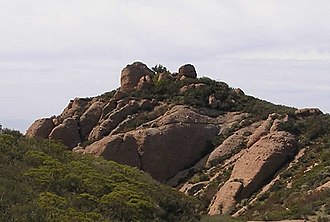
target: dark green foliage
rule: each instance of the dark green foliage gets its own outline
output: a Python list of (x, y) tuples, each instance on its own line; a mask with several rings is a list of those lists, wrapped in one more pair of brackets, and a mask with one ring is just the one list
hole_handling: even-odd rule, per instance
[(2, 134), (0, 140), (0, 221), (196, 221), (201, 207), (198, 201), (179, 193), (173, 189), (160, 184), (144, 173), (134, 168), (86, 155), (82, 156), (69, 152), (61, 145), (45, 140), (38, 140), (18, 138), (12, 135)]
[(111, 90), (113, 91), (102, 93), (104, 94), (97, 96), (100, 98), (105, 99), (109, 99), (113, 98), (113, 97), (115, 94), (117, 90)]
[(301, 142), (304, 146), (312, 141), (319, 138), (323, 138), (329, 136), (330, 132), (330, 115), (328, 114), (323, 114), (325, 115), (320, 115), (312, 116), (305, 118), (298, 118), (294, 116), (292, 117), (290, 121), (282, 125), (282, 129), (300, 137)]
[(160, 64), (158, 64), (153, 67), (152, 68), (153, 71), (157, 74), (168, 72), (169, 73), (168, 69), (162, 65)]
[(265, 119), (267, 118), (269, 114), (274, 113), (283, 114), (287, 114), (291, 115), (294, 113), (295, 109), (293, 108), (280, 105), (276, 105), (272, 103), (252, 97), (253, 96), (241, 96), (235, 106), (236, 110), (237, 110), (249, 113), (260, 119)]

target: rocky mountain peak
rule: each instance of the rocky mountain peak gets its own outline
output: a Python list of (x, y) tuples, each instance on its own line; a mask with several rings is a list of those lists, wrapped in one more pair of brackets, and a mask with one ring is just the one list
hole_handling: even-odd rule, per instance
[(245, 95), (242, 89), (233, 89), (223, 82), (217, 82), (206, 77), (198, 78), (195, 67), (189, 63), (178, 68), (178, 73), (170, 73), (166, 68), (161, 66), (151, 69), (141, 62), (134, 62), (123, 69), (121, 73), (121, 85), (119, 89), (94, 98), (77, 98), (71, 101), (60, 115), (35, 121), (27, 131), (26, 136), (62, 141), (72, 151), (82, 154), (90, 154), (138, 168), (150, 174), (154, 179), (172, 186), (184, 193), (202, 198), (208, 205), (208, 214), (242, 214), (246, 209), (239, 204), (248, 199), (248, 204), (253, 204), (252, 196), (265, 191), (279, 173), (287, 168), (289, 163), (294, 159), (300, 148), (298, 135), (304, 128), (294, 125), (297, 121), (304, 121), (309, 118), (316, 118), (323, 114), (318, 108), (298, 109), (276, 105)]

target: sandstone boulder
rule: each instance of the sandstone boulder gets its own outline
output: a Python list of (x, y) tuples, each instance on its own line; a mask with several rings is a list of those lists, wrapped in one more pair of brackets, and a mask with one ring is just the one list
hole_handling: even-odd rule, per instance
[(266, 136), (262, 138), (255, 144), (236, 162), (232, 172), (231, 179), (241, 179), (244, 186), (243, 190), (240, 194), (240, 199), (244, 199), (250, 195), (260, 187), (266, 181), (278, 170), (283, 166), (294, 156), (296, 143), (295, 139), (293, 135), (287, 132), (281, 131), (277, 131)]
[(101, 120), (102, 120), (106, 119), (111, 112), (117, 107), (117, 101), (114, 99), (112, 99), (103, 107), (102, 112), (100, 119)]
[(45, 118), (37, 120), (27, 129), (26, 136), (30, 138), (35, 137), (44, 138), (44, 139), (48, 138), (49, 135), (52, 130), (55, 126), (52, 118)]
[(118, 101), (124, 98), (126, 95), (125, 93), (119, 90), (118, 89), (114, 95), (114, 99), (117, 101)]
[(108, 160), (112, 160), (122, 164), (124, 164), (135, 167), (141, 168), (141, 163), (139, 153), (137, 147), (137, 141), (132, 135), (128, 134), (116, 134), (118, 135), (113, 135), (105, 137), (98, 141), (85, 148), (85, 153), (92, 154), (96, 156), (101, 156)]
[(247, 143), (247, 147), (249, 147), (251, 146), (259, 140), (259, 139), (268, 134), (272, 126), (273, 122), (274, 121), (272, 116), (269, 116), (253, 133), (250, 137)]
[(148, 129), (137, 133), (136, 136), (138, 139), (140, 145), (142, 165), (142, 170), (146, 171), (154, 178), (160, 181), (165, 181), (174, 176), (177, 172), (186, 168), (192, 165), (202, 158), (210, 145), (211, 140), (217, 135), (218, 129), (215, 125), (203, 124), (182, 124), (172, 124), (155, 128)]
[(138, 84), (141, 78), (145, 76), (149, 76), (151, 78), (153, 77), (154, 73), (153, 71), (149, 69), (146, 65), (140, 62), (134, 62), (133, 64), (129, 65), (128, 65), (122, 70), (121, 75), (121, 91), (125, 92), (129, 92), (135, 89), (135, 88)]
[(78, 124), (76, 120), (72, 118), (68, 118), (63, 121), (63, 123), (53, 129), (49, 136), (50, 139), (62, 141), (62, 143), (71, 149), (76, 146), (81, 142), (81, 141), (79, 133), (79, 129)]
[(98, 102), (94, 102), (84, 113), (80, 118), (80, 133), (82, 138), (84, 138), (89, 135), (89, 134), (94, 127), (98, 122), (101, 116), (103, 107), (104, 107), (104, 103), (100, 101), (96, 101)]
[(212, 123), (212, 119), (194, 112), (187, 107), (177, 106), (160, 118), (153, 121), (153, 128), (140, 128), (126, 133), (107, 136), (85, 148), (85, 153), (92, 153), (99, 156), (103, 156), (107, 159), (118, 161), (120, 163), (124, 163), (126, 152), (120, 150), (128, 149), (130, 153), (134, 150), (139, 153), (140, 162), (136, 165), (136, 161), (131, 160), (129, 165), (138, 167), (147, 172), (154, 178), (160, 181), (165, 181), (172, 177), (178, 172), (193, 165), (204, 156), (212, 139), (218, 134), (219, 129), (216, 125)]
[(186, 64), (186, 65), (181, 66), (178, 71), (180, 76), (184, 76), (188, 78), (193, 78), (194, 80), (197, 76), (197, 73), (195, 68), (194, 66), (190, 64)]
[(217, 147), (211, 152), (207, 159), (207, 161), (205, 165), (206, 168), (209, 168), (217, 164), (224, 158), (229, 155), (239, 151), (241, 149), (246, 148), (246, 144), (250, 134), (255, 131), (258, 125), (257, 124), (253, 124), (251, 125), (243, 128), (239, 130), (230, 136), (226, 139)]
[[(267, 183), (276, 172), (288, 162), (290, 158), (294, 155), (296, 142), (294, 136), (289, 133), (282, 131), (277, 131), (263, 137), (249, 148), (244, 153), (237, 161), (234, 166), (230, 178), (218, 192), (213, 203), (211, 204), (209, 212), (211, 214), (226, 213), (230, 213), (229, 211), (236, 203), (236, 202), (249, 197), (263, 185)], [(229, 193), (227, 188), (231, 187)]]
[[(225, 183), (220, 189), (212, 203), (208, 214), (211, 215), (225, 214), (229, 213), (230, 209), (236, 204), (236, 200), (237, 196), (241, 190), (242, 188), (242, 183), (238, 181), (232, 181)], [(225, 194), (226, 195), (221, 195), (221, 194)]]
[(75, 116), (80, 117), (88, 108), (90, 104), (91, 100), (92, 99), (86, 98), (75, 98), (75, 99), (70, 101), (68, 105), (61, 114), (58, 119), (58, 123), (55, 125), (57, 125), (63, 122), (65, 119), (70, 118)]
[(162, 116), (154, 121), (153, 124), (155, 126), (162, 126), (175, 123), (183, 124), (184, 123), (207, 124), (214, 124), (215, 120), (212, 118), (198, 113), (197, 110), (191, 108), (191, 107), (183, 105), (177, 105), (172, 108), (168, 111)]
[(130, 102), (123, 107), (111, 113), (107, 119), (105, 120), (99, 125), (98, 126), (93, 128), (93, 129), (89, 135), (88, 139), (91, 140), (98, 140), (105, 136), (110, 134), (112, 130), (114, 130), (120, 123), (126, 119), (128, 115), (131, 115), (135, 113), (139, 110), (139, 105), (136, 101), (132, 100)]
[(137, 90), (147, 90), (151, 89), (154, 85), (150, 76), (146, 75), (147, 76), (142, 76), (139, 81), (136, 87)]

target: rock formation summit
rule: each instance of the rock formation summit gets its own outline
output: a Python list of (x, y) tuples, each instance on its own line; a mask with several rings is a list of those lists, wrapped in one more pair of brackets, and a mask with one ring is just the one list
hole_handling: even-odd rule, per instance
[(134, 62), (121, 71), (121, 83), (120, 88), (93, 98), (75, 98), (70, 102), (60, 115), (36, 120), (26, 132), (26, 136), (60, 141), (72, 151), (82, 154), (90, 154), (138, 168), (150, 174), (154, 179), (172, 186), (186, 194), (200, 197), (209, 205), (208, 214), (239, 214), (243, 208), (240, 204), (242, 200), (246, 200), (259, 193), (292, 161), (297, 153), (297, 138), (286, 129), (292, 118), (300, 119), (323, 114), (319, 109), (297, 109), (279, 106), (245, 95), (241, 89), (230, 88), (226, 83), (212, 80), (206, 77), (198, 78), (195, 67), (189, 63), (178, 68), (178, 73), (170, 73), (165, 67), (157, 66), (151, 69), (141, 62)]

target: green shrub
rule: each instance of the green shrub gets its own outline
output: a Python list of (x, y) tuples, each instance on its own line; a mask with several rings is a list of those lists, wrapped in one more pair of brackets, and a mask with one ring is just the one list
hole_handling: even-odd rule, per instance
[(3, 134), (0, 137), (0, 221), (193, 221), (197, 219), (202, 208), (200, 203), (194, 198), (187, 197), (173, 189), (160, 184), (144, 173), (136, 169), (87, 155), (78, 155), (68, 151), (61, 145), (45, 140), (38, 140), (22, 138), (18, 139), (11, 135)]

